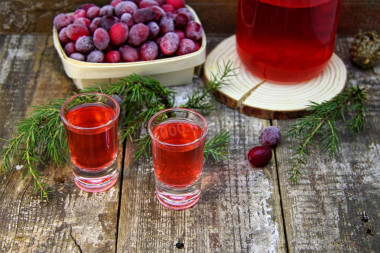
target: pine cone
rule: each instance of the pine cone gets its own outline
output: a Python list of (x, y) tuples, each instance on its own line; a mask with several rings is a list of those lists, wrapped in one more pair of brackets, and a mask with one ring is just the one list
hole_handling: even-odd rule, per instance
[(360, 32), (356, 35), (353, 43), (350, 48), (351, 60), (355, 63), (360, 66), (364, 69), (369, 68), (373, 66), (380, 61), (380, 36), (374, 31), (369, 32)]

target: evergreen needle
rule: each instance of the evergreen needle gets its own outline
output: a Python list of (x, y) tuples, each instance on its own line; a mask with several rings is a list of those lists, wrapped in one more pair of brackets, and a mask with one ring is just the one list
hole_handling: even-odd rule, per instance
[[(308, 148), (313, 143), (317, 136), (321, 137), (321, 141), (324, 151), (329, 152), (330, 156), (340, 153), (340, 143), (338, 133), (342, 131), (345, 125), (352, 132), (357, 132), (363, 129), (365, 115), (367, 111), (366, 104), (366, 93), (364, 89), (354, 86), (339, 94), (331, 100), (320, 104), (313, 102), (308, 110), (310, 114), (302, 118), (295, 123), (290, 125), (287, 130), (287, 136), (298, 141), (299, 145), (292, 148), (294, 153), (291, 159), (292, 167), (287, 171), (290, 175), (290, 179), (293, 183), (297, 183), (298, 179), (301, 174), (299, 170), (300, 166), (307, 162)], [(336, 126), (336, 121), (340, 119), (347, 123), (341, 127)], [(345, 116), (347, 112), (351, 114), (351, 119), (347, 120)]]

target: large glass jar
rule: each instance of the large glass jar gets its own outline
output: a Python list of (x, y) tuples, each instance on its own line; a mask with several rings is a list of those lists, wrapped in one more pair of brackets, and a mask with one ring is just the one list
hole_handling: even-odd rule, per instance
[(333, 53), (340, 5), (341, 0), (239, 0), (238, 5), (236, 35), (237, 49), (239, 57), (246, 69), (259, 78), (280, 83), (293, 83), (305, 81), (315, 77), (326, 67)]

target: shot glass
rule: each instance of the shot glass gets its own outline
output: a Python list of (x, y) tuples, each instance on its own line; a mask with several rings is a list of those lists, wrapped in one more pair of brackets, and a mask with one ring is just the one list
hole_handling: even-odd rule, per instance
[(151, 118), (148, 123), (148, 131), (151, 139), (153, 160), (155, 176), (155, 185), (156, 195), (160, 203), (165, 207), (176, 210), (182, 210), (191, 207), (197, 203), (201, 194), (201, 178), (203, 166), (203, 155), (205, 138), (208, 130), (207, 122), (203, 116), (196, 112), (185, 108), (172, 108), (160, 111)]
[(117, 160), (118, 150), (118, 120), (120, 112), (120, 108), (117, 102), (111, 97), (107, 95), (99, 93), (82, 93), (70, 97), (62, 106), (60, 112), (61, 119), (65, 127), (73, 169), (74, 183), (81, 189), (88, 192), (100, 192), (105, 191), (112, 187), (118, 180)]

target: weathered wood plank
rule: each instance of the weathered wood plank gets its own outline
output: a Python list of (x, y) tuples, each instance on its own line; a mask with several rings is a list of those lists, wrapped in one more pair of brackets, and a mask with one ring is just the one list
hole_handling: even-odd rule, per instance
[[(182, 252), (175, 247), (179, 241), (183, 242), (185, 252), (285, 252), (285, 242), (280, 204), (277, 185), (277, 174), (274, 161), (265, 169), (252, 169), (245, 156), (251, 147), (258, 144), (258, 134), (268, 122), (245, 116), (217, 102), (215, 112), (208, 116), (209, 131), (208, 135), (212, 136), (224, 129), (228, 129), (232, 135), (230, 151), (230, 161), (218, 163), (207, 160), (204, 166), (201, 200), (193, 208), (182, 211), (172, 211), (161, 206), (156, 199), (154, 188), (154, 173), (151, 159), (133, 162), (134, 145), (127, 147), (122, 191), (117, 252)], [(178, 86), (174, 88), (177, 93), (177, 102), (185, 100), (187, 95), (202, 84), (200, 80), (195, 84), (188, 86)]]
[[(336, 52), (344, 61), (348, 69), (348, 86), (357, 84), (367, 89), (369, 101), (369, 111), (363, 133), (353, 135), (346, 131), (340, 134), (343, 155), (331, 158), (317, 146), (310, 151), (310, 156), (302, 171), (303, 175), (298, 185), (294, 185), (289, 182), (287, 172), (291, 165), (287, 160), (292, 154), (290, 147), (295, 145), (294, 141), (283, 138), (282, 144), (276, 149), (283, 207), (289, 250), (291, 252), (378, 252), (380, 248), (380, 161), (379, 109), (380, 99), (380, 75), (375, 75), (372, 70), (362, 71), (351, 64), (348, 53), (349, 41), (345, 38), (338, 38), (336, 48)], [(293, 121), (276, 121), (275, 123), (283, 130)]]
[[(117, 218), (119, 195), (119, 185), (104, 193), (98, 194), (85, 193), (77, 188), (73, 184), (71, 166), (66, 166), (62, 168), (42, 167), (41, 178), (50, 185), (51, 194), (49, 202), (39, 202), (39, 196), (33, 191), (33, 181), (28, 177), (22, 180), (22, 171), (13, 171), (1, 177), (0, 186), (0, 237), (0, 252), (110, 252), (115, 251)], [(67, 96), (75, 90), (75, 86), (65, 74), (59, 58), (54, 49), (51, 36), (45, 35), (1, 35), (0, 66), (0, 132), (0, 138), (9, 139), (15, 130), (15, 125), (18, 119), (26, 116), (30, 105), (38, 105), (44, 103), (53, 98), (62, 98)], [(3, 148), (4, 142), (0, 140), (0, 147)], [(121, 164), (121, 156), (118, 163)]]

